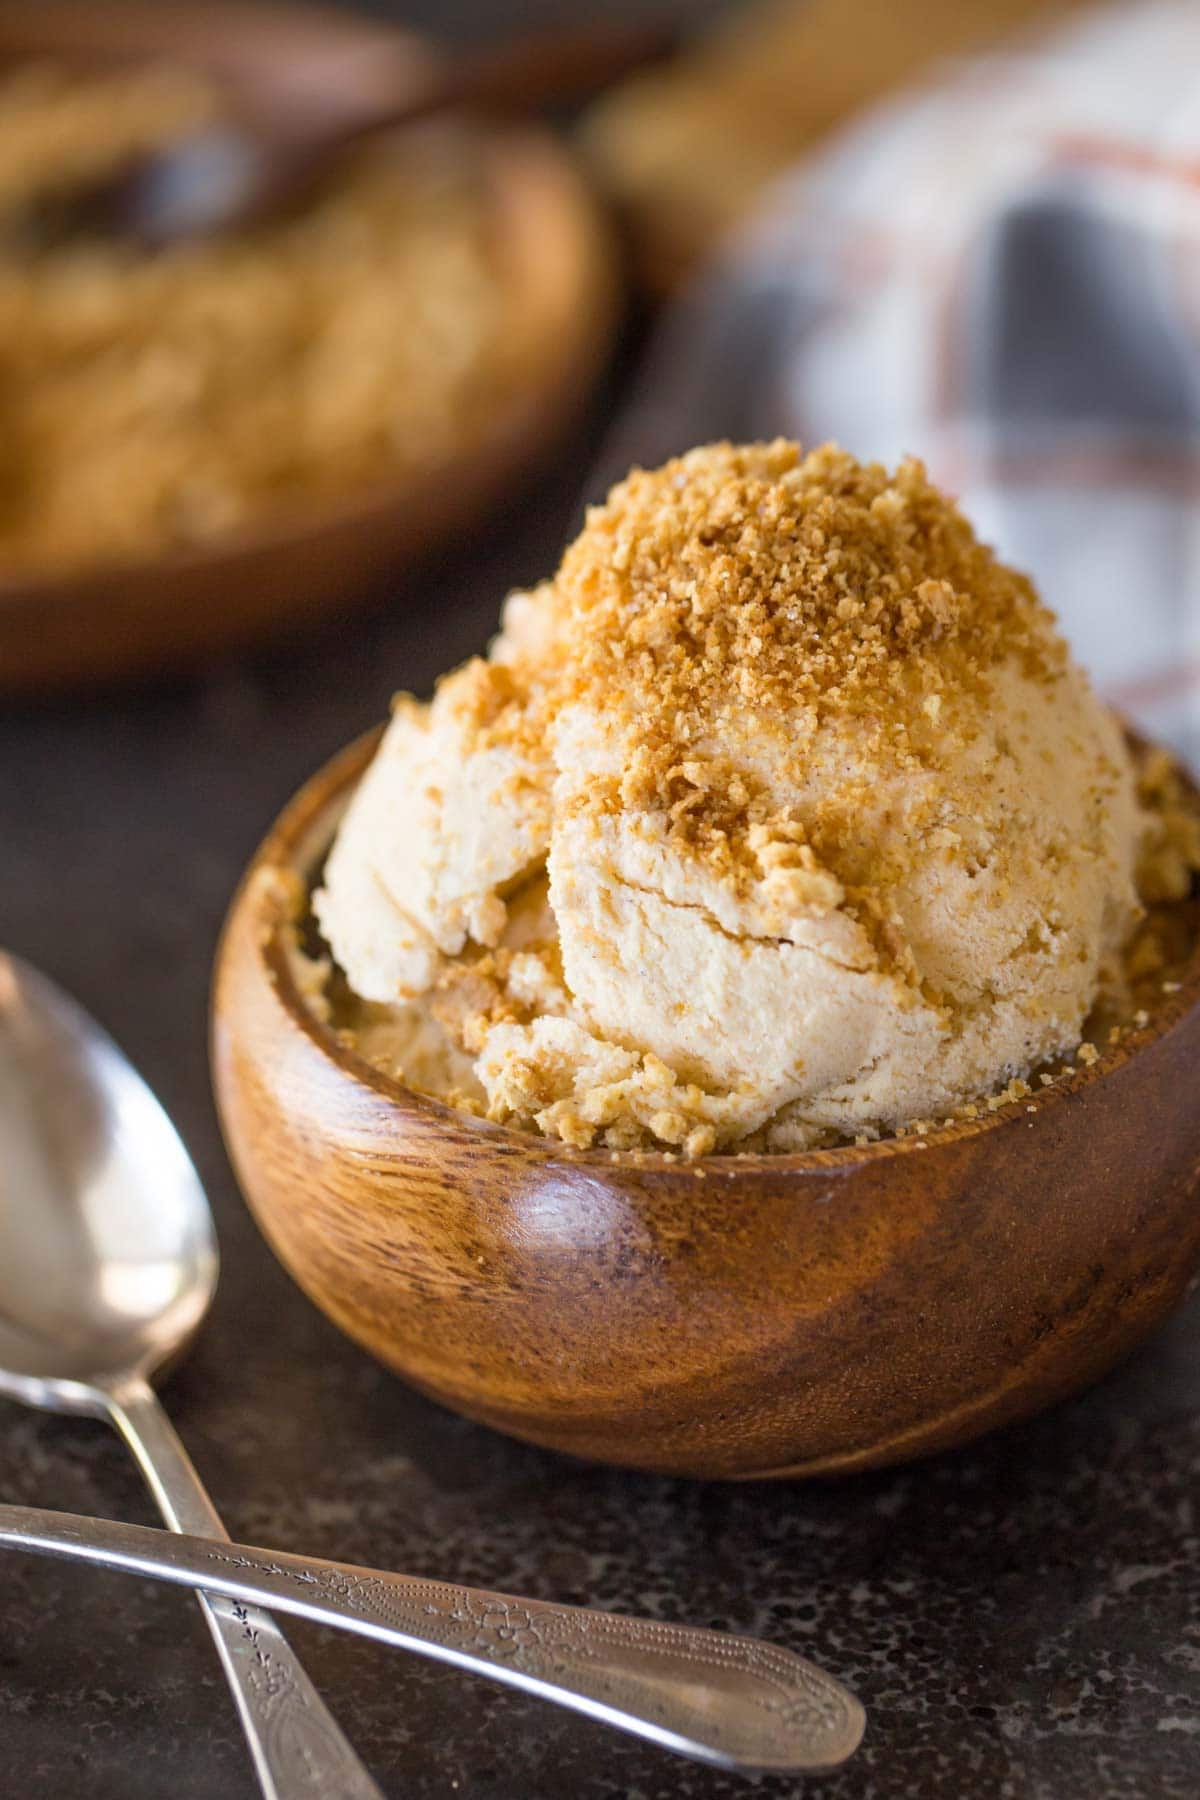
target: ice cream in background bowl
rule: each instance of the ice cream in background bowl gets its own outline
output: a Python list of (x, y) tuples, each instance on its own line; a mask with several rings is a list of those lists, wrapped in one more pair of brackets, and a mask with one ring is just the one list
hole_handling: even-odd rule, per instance
[(378, 745), (353, 747), (307, 785), (264, 843), (233, 906), (218, 965), (213, 1058), (224, 1127), (247, 1198), (280, 1257), (339, 1325), (429, 1393), (504, 1430), (589, 1457), (692, 1474), (787, 1474), (865, 1467), (963, 1441), (1091, 1381), (1165, 1314), (1200, 1261), (1200, 1124), (1192, 1090), (1200, 1043), (1200, 802), (1169, 756), (1133, 741), (1095, 695), (1029, 580), (1002, 564), (915, 461), (893, 470), (779, 443), (707, 447), (626, 480), (592, 511), (552, 580), (510, 598), (490, 652), (446, 676), (429, 703), (402, 696)]

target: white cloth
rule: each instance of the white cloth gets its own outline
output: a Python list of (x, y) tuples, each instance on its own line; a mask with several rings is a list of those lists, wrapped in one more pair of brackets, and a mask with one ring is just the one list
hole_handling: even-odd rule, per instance
[(1200, 765), (1200, 4), (1195, 0), (1151, 0), (1086, 16), (1043, 42), (949, 67), (933, 85), (865, 117), (773, 190), (764, 208), (675, 307), (652, 350), (643, 385), (603, 459), (603, 482), (634, 460), (648, 465), (697, 441), (790, 435), (810, 445), (832, 437), (863, 459), (919, 454), (1006, 559), (1030, 571), (1105, 696), (1152, 734)]

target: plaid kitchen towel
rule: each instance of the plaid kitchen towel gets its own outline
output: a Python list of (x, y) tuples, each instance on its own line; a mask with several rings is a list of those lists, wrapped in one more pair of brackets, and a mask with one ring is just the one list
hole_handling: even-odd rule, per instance
[(649, 464), (700, 440), (790, 435), (810, 445), (832, 437), (864, 459), (919, 454), (1005, 558), (1030, 571), (1105, 695), (1148, 731), (1200, 765), (1200, 2), (1152, 0), (1088, 15), (1048, 39), (945, 69), (937, 85), (875, 111), (774, 188), (763, 212), (742, 230), (667, 319), (634, 405), (607, 448), (600, 482), (634, 461)]

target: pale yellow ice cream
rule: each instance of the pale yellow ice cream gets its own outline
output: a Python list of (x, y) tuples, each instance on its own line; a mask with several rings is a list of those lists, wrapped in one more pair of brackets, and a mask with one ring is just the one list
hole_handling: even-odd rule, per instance
[(914, 462), (889, 473), (828, 448), (806, 455), (787, 443), (701, 449), (655, 472), (634, 472), (589, 519), (552, 583), (510, 599), (493, 651), (447, 676), (428, 707), (404, 697), (339, 832), (313, 910), (360, 1007), (358, 1047), (416, 1086), (577, 1146), (787, 1150), (941, 1118), (1073, 1046), (1140, 913), (1134, 873), (1146, 829), (1123, 736), (1074, 663), (1027, 579), (1002, 566)]

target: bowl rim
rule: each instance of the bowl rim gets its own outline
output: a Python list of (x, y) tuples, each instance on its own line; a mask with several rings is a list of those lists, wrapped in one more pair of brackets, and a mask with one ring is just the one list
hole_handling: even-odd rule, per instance
[[(578, 257), (595, 288), (588, 327), (568, 357), (549, 334), (552, 354), (506, 392), (438, 460), (412, 469), (372, 475), (343, 492), (307, 498), (303, 492), (254, 507), (246, 518), (209, 540), (181, 541), (142, 553), (60, 568), (32, 561), (28, 566), (0, 562), (0, 609), (63, 606), (71, 610), (120, 586), (150, 592), (172, 577), (202, 570), (219, 576), (225, 567), (360, 527), (372, 520), (419, 509), (423, 495), (461, 469), (501, 450), (531, 404), (561, 390), (567, 377), (582, 367), (589, 387), (611, 349), (620, 307), (615, 244), (608, 219), (576, 153), (561, 136), (535, 120), (470, 120), (469, 126), (491, 189), (488, 207), (499, 216), (539, 188), (543, 202), (553, 186), (557, 211), (576, 222)], [(388, 38), (436, 59), (441, 52), (437, 39), (397, 23), (345, 14), (327, 5), (263, 3), (255, 0), (205, 0), (212, 26), (253, 14), (269, 31), (327, 33), (331, 42)], [(172, 8), (136, 4), (126, 9), (140, 15), (159, 48), (129, 52), (136, 59), (172, 56)], [(38, 55), (33, 45), (39, 8), (17, 7), (29, 20), (30, 49), (9, 53), (0, 44), (0, 67)], [(72, 14), (71, 0), (47, 0), (47, 14)], [(14, 17), (14, 0), (0, 0), (0, 18)], [(79, 54), (81, 66), (98, 60), (90, 45)], [(56, 40), (46, 56), (65, 57)], [(505, 277), (511, 286), (516, 262)], [(196, 61), (185, 51), (179, 61)]]
[[(354, 785), (361, 777), (386, 727), (383, 723), (367, 730), (320, 766), (286, 804), (255, 853), (231, 903), (229, 919), (251, 900), (255, 884), (268, 877), (261, 894), (271, 899), (271, 915), (256, 938), (256, 948), (276, 997), (292, 1022), (341, 1077), (369, 1087), (399, 1109), (486, 1146), (516, 1151), (547, 1166), (683, 1175), (701, 1179), (710, 1171), (731, 1182), (743, 1177), (760, 1183), (764, 1174), (835, 1173), (905, 1155), (952, 1147), (990, 1132), (1032, 1124), (1027, 1107), (1040, 1116), (1068, 1103), (1072, 1097), (1100, 1083), (1168, 1034), (1200, 1004), (1200, 934), (1179, 974), (1178, 991), (1161, 995), (1145, 1026), (1135, 1026), (1089, 1064), (1078, 1065), (1026, 1099), (1007, 1101), (978, 1117), (936, 1125), (925, 1132), (798, 1152), (727, 1152), (691, 1159), (669, 1151), (582, 1150), (474, 1115), (410, 1088), (367, 1061), (318, 1016), (297, 983), (288, 935), (295, 925), (293, 877), (299, 876), (308, 895), (314, 862), (324, 853)], [(1200, 786), (1190, 772), (1178, 764), (1193, 793)], [(285, 875), (285, 884), (269, 881), (271, 873)]]

